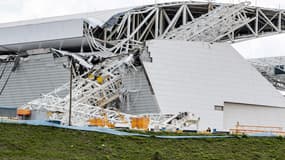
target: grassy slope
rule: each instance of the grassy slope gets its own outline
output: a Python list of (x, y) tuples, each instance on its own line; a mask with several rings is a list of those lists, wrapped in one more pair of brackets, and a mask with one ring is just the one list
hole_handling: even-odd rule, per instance
[(0, 159), (73, 159), (129, 159), (133, 160), (140, 159), (152, 159), (156, 154), (158, 158), (173, 160), (174, 159), (191, 159), (195, 160), (204, 159), (214, 159), (218, 160), (223, 159), (234, 159), (238, 160), (247, 159), (254, 159), (258, 160), (267, 159), (285, 159), (285, 139), (281, 138), (239, 138), (217, 139), (190, 139), (180, 140), (162, 139), (135, 137), (123, 137), (91, 132), (76, 131), (46, 127), (20, 125), (4, 124), (0, 124)]

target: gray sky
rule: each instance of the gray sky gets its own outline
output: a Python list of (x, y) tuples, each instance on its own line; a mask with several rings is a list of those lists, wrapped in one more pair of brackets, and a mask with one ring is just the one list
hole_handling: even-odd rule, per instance
[[(0, 23), (29, 19), (62, 15), (100, 10), (118, 8), (141, 5), (146, 4), (151, 4), (157, 2), (183, 1), (184, 0), (0, 0)], [(275, 8), (285, 8), (285, 0), (250, 0), (252, 3), (252, 5), (256, 5), (266, 7)], [(218, 2), (237, 3), (245, 0), (212, 0)], [(208, 1), (206, 0), (200, 0), (203, 1)]]
[[(145, 4), (151, 4), (156, 2), (160, 3), (161, 2), (180, 1), (182, 0), (0, 0), (0, 23), (31, 19), (71, 14), (77, 13), (94, 11), (117, 8), (142, 5)], [(258, 39), (241, 43), (235, 44), (235, 48), (239, 50), (241, 54), (248, 58), (257, 57), (261, 55), (263, 56), (280, 55), (285, 55), (285, 51), (281, 50), (282, 43), (285, 39), (285, 35), (280, 35), (278, 36), (263, 38)], [(285, 8), (285, 0), (250, 0), (253, 6), (254, 5), (271, 8)], [(245, 0), (212, 0), (216, 2), (237, 3)], [(281, 48), (277, 50), (275, 49), (274, 55), (271, 50), (275, 48)], [(208, 1), (206, 0), (199, 0), (202, 1)], [(271, 44), (268, 48), (268, 44)]]

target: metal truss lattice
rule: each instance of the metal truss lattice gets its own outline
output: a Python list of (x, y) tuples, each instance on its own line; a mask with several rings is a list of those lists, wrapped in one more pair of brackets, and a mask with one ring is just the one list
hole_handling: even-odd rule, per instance
[(245, 2), (235, 5), (222, 5), (210, 12), (201, 16), (193, 21), (190, 22), (175, 29), (168, 33), (161, 38), (168, 39), (183, 40), (190, 41), (194, 41), (213, 42), (218, 40), (222, 38), (237, 29), (247, 24), (251, 21), (246, 15), (243, 10), (251, 3)]
[(228, 4), (209, 2), (192, 2), (180, 2), (151, 5), (132, 9), (118, 16), (114, 17), (117, 21), (117, 22), (105, 28), (93, 28), (92, 33), (96, 43), (107, 48), (108, 51), (115, 53), (127, 53), (133, 49), (142, 48), (143, 43), (147, 40), (162, 38), (171, 39), (196, 40), (205, 41), (231, 41), (233, 42), (272, 34), (281, 33), (285, 30), (285, 14), (284, 10), (262, 8), (249, 6), (249, 2), (244, 2), (237, 4)]
[[(119, 98), (122, 94), (124, 88), (122, 82), (122, 74), (134, 66), (132, 65), (133, 55), (128, 55), (121, 58), (117, 58), (114, 60), (106, 60), (101, 64), (99, 64), (87, 73), (83, 75), (76, 77), (72, 82), (72, 122), (74, 125), (85, 124), (88, 118), (96, 117), (102, 110), (105, 106)], [(50, 118), (54, 120), (59, 120), (63, 122), (67, 122), (70, 98), (70, 93), (63, 97), (58, 96), (60, 92), (69, 93), (69, 84), (65, 84), (54, 91), (48, 94), (42, 96), (41, 98), (34, 100), (23, 106), (21, 108), (25, 109), (38, 110), (42, 110), (50, 112)], [(83, 76), (87, 76), (90, 78), (83, 78)], [(106, 113), (113, 112), (106, 110)]]

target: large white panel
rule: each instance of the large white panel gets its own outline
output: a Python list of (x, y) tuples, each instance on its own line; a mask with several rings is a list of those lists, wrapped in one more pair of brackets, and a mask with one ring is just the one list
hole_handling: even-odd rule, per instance
[(251, 105), (241, 104), (229, 103), (225, 103), (224, 106), (224, 128), (228, 130), (229, 129), (233, 129), (237, 123), (238, 121), (240, 125), (266, 126), (281, 127), (285, 128), (285, 119), (284, 121), (285, 113), (285, 108), (280, 108), (265, 106)]
[(53, 40), (64, 39), (79, 37), (82, 37), (83, 33), (83, 20), (81, 19), (76, 19), (72, 20), (58, 21), (44, 23), (32, 24), (17, 26), (12, 27), (0, 28), (0, 45), (17, 44), (21, 43), (34, 42)]
[(223, 105), (224, 101), (239, 102), (253, 104), (257, 104), (273, 106), (285, 107), (285, 101), (282, 95), (263, 77), (228, 44), (211, 44), (200, 42), (190, 42), (167, 40), (155, 40), (147, 43), (151, 57), (153, 57), (153, 62), (144, 62), (145, 67), (153, 87), (160, 108), (163, 113), (168, 113), (188, 111), (198, 114), (201, 118), (200, 127), (205, 128), (210, 127), (219, 129), (223, 128), (222, 122), (223, 112), (214, 110), (214, 105)]
[(127, 11), (133, 8), (121, 8), (119, 9), (115, 9), (99, 11), (83, 13), (68, 15), (52, 17), (42, 18), (38, 19), (26, 20), (14, 22), (4, 23), (0, 23), (0, 28), (13, 27), (17, 26), (30, 25), (34, 24), (47, 23), (59, 21), (73, 20), (76, 19), (93, 19), (100, 22), (105, 23), (113, 16)]

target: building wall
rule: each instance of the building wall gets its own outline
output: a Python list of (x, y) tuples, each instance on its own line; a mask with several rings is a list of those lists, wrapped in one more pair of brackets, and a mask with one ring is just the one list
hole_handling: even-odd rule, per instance
[(18, 116), (16, 115), (17, 109), (18, 108), (4, 107), (0, 107), (0, 117), (9, 117), (10, 118)]
[(285, 99), (261, 74), (239, 55), (239, 53), (228, 44), (224, 43), (218, 43), (212, 44), (200, 42), (191, 42), (168, 40), (155, 40), (147, 43), (150, 54), (152, 58), (152, 62), (144, 62), (145, 67), (156, 96), (158, 104), (162, 113), (191, 112), (200, 117), (200, 129), (205, 129), (209, 127), (223, 130), (223, 112), (215, 110), (215, 105), (219, 105), (223, 106), (225, 101), (265, 105), (272, 106), (285, 107)]
[(226, 129), (232, 129), (234, 128), (238, 121), (240, 125), (245, 125), (264, 126), (281, 127), (285, 128), (285, 108), (274, 107), (270, 106), (266, 106), (256, 105), (247, 104), (227, 103), (227, 101), (224, 105), (224, 109), (223, 113), (224, 117), (223, 121), (225, 130)]
[[(52, 91), (56, 88), (69, 81), (69, 71), (63, 67), (63, 63), (67, 62), (67, 58), (63, 57), (54, 59), (52, 54), (42, 54), (38, 55), (31, 56), (27, 59), (20, 62), (20, 64), (16, 70), (16, 71), (12, 73), (10, 78), (3, 92), (0, 96), (0, 106), (11, 107), (18, 107), (25, 103), (38, 98), (43, 94), (48, 93)], [(4, 73), (4, 76), (0, 80), (0, 89), (2, 88), (14, 64), (15, 63), (9, 63)], [(3, 62), (0, 66), (0, 74), (4, 67)]]

